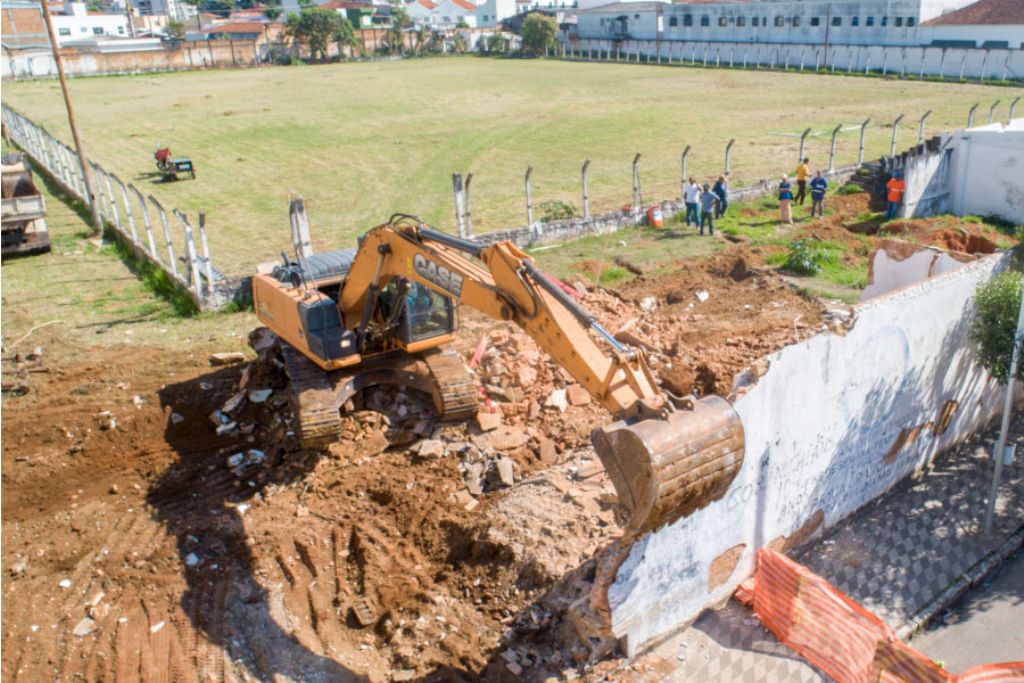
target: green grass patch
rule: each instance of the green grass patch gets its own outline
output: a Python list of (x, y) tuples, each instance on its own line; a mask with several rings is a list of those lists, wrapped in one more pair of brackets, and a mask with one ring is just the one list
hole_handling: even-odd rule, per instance
[[(737, 138), (731, 161), (734, 188), (793, 169), (800, 130), (828, 131), (841, 120), (892, 120), (893, 112), (933, 110), (928, 132), (962, 125), (963, 113), (977, 100), (1005, 97), (1005, 90), (987, 85), (835, 78), (827, 75), (698, 68), (638, 68), (634, 65), (535, 59), (484, 59), (471, 57), (219, 70), (75, 79), (75, 114), (92, 158), (128, 182), (194, 218), (200, 210), (207, 215), (211, 251), (215, 264), (228, 275), (244, 275), (288, 246), (287, 190), (294, 189), (306, 198), (318, 251), (353, 246), (356, 237), (397, 211), (413, 213), (441, 229), (452, 230), (452, 173), (472, 173), (473, 228), (481, 233), (525, 224), (523, 173), (531, 164), (534, 206), (554, 200), (581, 207), (579, 166), (589, 158), (590, 211), (595, 214), (621, 207), (631, 196), (633, 155), (641, 151), (641, 181), (648, 200), (671, 198), (678, 192), (680, 147), (664, 140), (692, 140), (687, 172), (704, 182), (721, 174), (721, 152), (730, 138)], [(4, 83), (4, 100), (64, 140), (71, 141), (59, 86), (48, 80)], [(194, 160), (199, 178), (172, 183), (155, 183), (152, 154), (157, 141)], [(873, 126), (867, 134), (865, 156), (872, 159), (888, 152), (890, 136)], [(838, 139), (837, 159), (840, 166), (857, 159), (857, 138), (852, 134)], [(825, 136), (809, 138), (806, 153), (815, 161), (827, 159), (829, 139)], [(635, 98), (621, 87), (626, 82), (644, 94), (643, 125), (637, 125)], [(679, 107), (696, 92), (702, 93), (702, 107)], [(916, 131), (916, 122), (906, 121), (900, 132)], [(765, 208), (776, 208), (775, 199), (765, 199)], [(182, 254), (180, 228), (174, 238)]]
[(844, 196), (862, 193), (865, 191), (861, 186), (853, 183), (846, 183), (834, 193), (840, 196)]
[(623, 268), (613, 266), (602, 271), (598, 279), (600, 284), (607, 286), (614, 286), (623, 282), (633, 277), (631, 273)]

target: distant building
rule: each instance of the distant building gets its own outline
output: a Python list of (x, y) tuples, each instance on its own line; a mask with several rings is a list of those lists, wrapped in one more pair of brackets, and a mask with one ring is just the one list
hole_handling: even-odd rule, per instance
[(327, 9), (333, 9), (340, 13), (357, 29), (369, 29), (375, 27), (374, 17), (377, 9), (372, 3), (356, 0), (330, 0), (320, 4), (319, 7)]
[(62, 46), (67, 43), (85, 38), (108, 36), (116, 36), (127, 37), (132, 35), (126, 14), (101, 14), (88, 11), (85, 2), (71, 2), (65, 4), (60, 13), (51, 13), (53, 27), (57, 37), (58, 45)]
[[(941, 21), (942, 11), (954, 11), (967, 5), (971, 0), (732, 0), (718, 1), (694, 0), (672, 3), (643, 0), (637, 2), (621, 1), (592, 7), (597, 0), (580, 0), (576, 36), (585, 39), (691, 41), (801, 44), (918, 46), (932, 34), (921, 27), (922, 20)], [(980, 4), (991, 2), (1022, 9), (1024, 0), (981, 0)]]
[(517, 11), (517, 5), (516, 0), (486, 0), (478, 5), (475, 12), (476, 20), (476, 27), (481, 28), (492, 28), (502, 21), (515, 15)]
[(930, 45), (946, 47), (976, 47), (989, 49), (1004, 48), (1024, 48), (1024, 0), (981, 0), (971, 5), (922, 22), (920, 34), (923, 42)]
[(196, 7), (180, 0), (132, 0), (132, 6), (136, 13), (143, 16), (166, 16), (177, 21), (184, 22), (198, 15)]

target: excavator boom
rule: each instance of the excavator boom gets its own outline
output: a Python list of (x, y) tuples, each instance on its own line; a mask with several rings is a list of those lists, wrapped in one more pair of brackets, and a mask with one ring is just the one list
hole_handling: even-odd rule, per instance
[(382, 283), (396, 277), (409, 279), (496, 319), (514, 322), (615, 416), (617, 421), (592, 433), (593, 444), (616, 488), (620, 505), (627, 514), (626, 535), (642, 533), (673, 521), (723, 496), (743, 460), (743, 429), (735, 410), (721, 397), (679, 399), (661, 391), (641, 349), (627, 348), (601, 327), (595, 318), (534, 264), (531, 258), (508, 241), (482, 245), (427, 228), (411, 217), (403, 217), (368, 231), (361, 241), (358, 252), (339, 295), (338, 306), (347, 328), (364, 325)]

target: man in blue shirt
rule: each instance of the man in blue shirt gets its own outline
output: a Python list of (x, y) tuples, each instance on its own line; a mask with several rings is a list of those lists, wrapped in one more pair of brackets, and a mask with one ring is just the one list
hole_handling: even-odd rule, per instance
[(812, 205), (811, 216), (816, 216), (823, 217), (824, 213), (824, 200), (828, 185), (827, 180), (822, 176), (820, 171), (817, 171), (810, 183)]

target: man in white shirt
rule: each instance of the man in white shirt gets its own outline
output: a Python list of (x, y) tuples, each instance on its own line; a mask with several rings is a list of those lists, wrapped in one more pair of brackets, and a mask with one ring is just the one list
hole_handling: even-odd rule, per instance
[(689, 227), (692, 215), (694, 227), (699, 227), (700, 221), (698, 206), (701, 193), (700, 186), (696, 183), (695, 178), (690, 177), (686, 188), (684, 200), (686, 208), (685, 217), (685, 225)]

